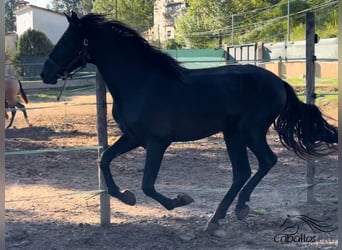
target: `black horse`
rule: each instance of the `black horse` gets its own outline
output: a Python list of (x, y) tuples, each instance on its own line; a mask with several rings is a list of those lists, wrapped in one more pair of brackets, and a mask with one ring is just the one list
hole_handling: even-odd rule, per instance
[[(87, 62), (95, 64), (106, 82), (107, 87), (115, 102), (113, 106), (113, 116), (123, 133), (121, 137), (103, 153), (100, 164), (108, 189), (109, 194), (130, 205), (134, 205), (136, 201), (134, 194), (127, 190), (121, 190), (113, 180), (110, 170), (110, 162), (116, 157), (140, 146), (146, 149), (146, 159), (142, 184), (142, 191), (169, 210), (192, 203), (193, 199), (185, 194), (179, 194), (176, 198), (170, 199), (155, 190), (155, 183), (165, 151), (172, 142), (196, 140), (222, 131), (233, 170), (233, 183), (207, 224), (206, 230), (211, 233), (219, 228), (219, 220), (224, 218), (229, 207), (240, 191), (235, 212), (239, 219), (245, 218), (250, 210), (246, 203), (250, 198), (251, 193), (260, 181), (277, 162), (277, 158), (268, 145), (266, 139), (266, 133), (273, 123), (283, 145), (292, 150), (301, 157), (327, 155), (337, 142), (338, 134), (337, 129), (326, 122), (316, 106), (305, 104), (298, 99), (290, 85), (265, 69), (250, 65), (223, 66), (215, 68), (190, 70), (183, 67), (174, 59), (149, 45), (147, 41), (135, 31), (116, 21), (108, 21), (102, 15), (88, 14), (80, 19), (74, 12), (68, 17), (69, 26), (45, 63), (41, 76), (45, 83), (56, 84), (58, 78), (66, 77), (79, 67), (84, 67)], [(256, 156), (259, 163), (258, 172), (252, 177), (247, 155), (247, 146)]]

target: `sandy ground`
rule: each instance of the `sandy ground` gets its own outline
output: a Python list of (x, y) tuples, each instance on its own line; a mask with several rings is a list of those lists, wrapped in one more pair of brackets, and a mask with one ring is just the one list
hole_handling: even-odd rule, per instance
[[(96, 149), (41, 153), (6, 155), (6, 249), (44, 250), (51, 249), (229, 249), (337, 249), (337, 200), (337, 153), (332, 155), (315, 160), (316, 178), (315, 190), (318, 203), (308, 204), (306, 200), (306, 163), (282, 147), (274, 131), (270, 129), (269, 142), (280, 160), (254, 191), (250, 202), (251, 212), (245, 220), (238, 221), (234, 213), (235, 202), (222, 223), (222, 230), (220, 237), (208, 235), (203, 230), (208, 219), (214, 211), (230, 185), (232, 176), (230, 164), (221, 135), (217, 135), (195, 142), (173, 144), (166, 152), (157, 183), (157, 189), (171, 197), (180, 192), (186, 192), (194, 198), (195, 202), (188, 206), (167, 211), (153, 200), (145, 196), (140, 188), (145, 154), (143, 149), (137, 149), (114, 160), (111, 165), (114, 178), (121, 187), (129, 189), (137, 195), (137, 205), (130, 207), (111, 197), (111, 224), (105, 228), (100, 226), (100, 213), (99, 196), (95, 194), (98, 189), (98, 153)], [(7, 129), (5, 138), (6, 152), (26, 150), (64, 149), (71, 147), (84, 147), (97, 145), (95, 105), (87, 105), (83, 103), (94, 103), (95, 99), (94, 95), (84, 95), (71, 98), (64, 102), (36, 103), (28, 104), (29, 108), (44, 107), (44, 109), (29, 109), (28, 113), (32, 127), (27, 126), (20, 112), (14, 123), (15, 128)], [(321, 102), (321, 108), (331, 117), (337, 119), (337, 102)], [(121, 134), (109, 113), (109, 143), (114, 142)], [(309, 216), (319, 229), (326, 225), (330, 232), (323, 232), (299, 219), (298, 215)], [(282, 226), (289, 214), (291, 218), (298, 217), (294, 222), (295, 228)], [(254, 172), (258, 169), (254, 156), (250, 153), (250, 162)], [(292, 235), (287, 242), (279, 242), (283, 235)]]

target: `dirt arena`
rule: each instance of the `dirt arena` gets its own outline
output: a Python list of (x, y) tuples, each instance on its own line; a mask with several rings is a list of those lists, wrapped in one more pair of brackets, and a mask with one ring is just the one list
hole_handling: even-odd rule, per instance
[[(274, 131), (270, 130), (268, 140), (279, 159), (277, 164), (257, 187), (252, 195), (250, 203), (251, 212), (245, 220), (239, 222), (234, 213), (235, 201), (222, 222), (222, 230), (219, 236), (211, 236), (203, 231), (208, 219), (213, 213), (230, 185), (232, 176), (230, 164), (221, 135), (217, 135), (195, 142), (173, 144), (166, 152), (157, 183), (157, 189), (169, 196), (174, 196), (181, 192), (186, 192), (194, 198), (195, 202), (187, 206), (170, 211), (166, 210), (153, 200), (145, 196), (140, 189), (144, 163), (144, 149), (138, 149), (116, 159), (111, 164), (114, 178), (123, 189), (129, 189), (136, 194), (137, 202), (136, 206), (127, 206), (111, 197), (111, 226), (100, 227), (100, 213), (99, 196), (95, 194), (98, 189), (98, 153), (96, 149), (76, 150), (82, 147), (97, 145), (95, 105), (85, 105), (95, 102), (95, 96), (89, 92), (78, 96), (71, 96), (60, 102), (42, 102), (34, 101), (26, 106), (39, 109), (29, 109), (28, 114), (32, 127), (28, 127), (21, 113), (18, 113), (13, 128), (7, 129), (5, 141), (6, 152), (29, 150), (32, 154), (24, 154), (6, 155), (6, 249), (44, 250), (79, 249), (207, 249), (337, 249), (337, 174), (338, 158), (337, 154), (315, 160), (316, 174), (315, 180), (318, 184), (315, 189), (318, 202), (314, 204), (306, 204), (306, 163), (282, 147)], [(324, 112), (337, 120), (337, 101), (324, 101), (319, 104)], [(109, 127), (109, 142), (113, 143), (121, 134), (108, 111)], [(284, 229), (283, 225), (288, 217), (294, 218), (295, 232), (289, 227)], [(70, 151), (42, 153), (38, 150), (55, 149), (68, 149), (72, 147), (78, 147)], [(254, 173), (257, 168), (255, 157), (250, 153), (250, 161)], [(312, 224), (298, 218), (311, 218)], [(285, 240), (285, 235), (293, 235)], [(311, 228), (313, 224), (320, 226)]]

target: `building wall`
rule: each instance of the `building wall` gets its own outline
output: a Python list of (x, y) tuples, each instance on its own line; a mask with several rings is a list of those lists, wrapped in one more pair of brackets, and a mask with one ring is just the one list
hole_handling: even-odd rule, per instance
[(45, 11), (40, 9), (37, 9), (33, 11), (33, 29), (40, 31), (46, 34), (53, 44), (56, 44), (67, 28), (68, 26), (68, 22), (65, 16), (55, 13)]
[(16, 51), (16, 46), (18, 38), (17, 34), (15, 33), (7, 35), (5, 37), (5, 49), (7, 50), (14, 51), (12, 52)]
[(21, 13), (18, 15), (16, 15), (16, 25), (17, 33), (19, 37), (27, 30), (31, 28), (32, 30), (33, 28), (33, 24), (32, 9), (28, 9), (28, 8), (19, 12)]
[(55, 45), (59, 39), (67, 28), (68, 24), (67, 20), (64, 15), (58, 13), (50, 10), (34, 6), (29, 5), (21, 8), (15, 11), (16, 16), (17, 20), (17, 33), (19, 37), (27, 30), (31, 28), (32, 29), (43, 32), (51, 41)]
[(174, 25), (174, 21), (177, 16), (185, 12), (186, 9), (184, 0), (156, 0), (154, 4), (154, 25), (150, 31), (148, 35), (150, 39), (157, 40), (163, 42), (169, 39), (173, 39), (175, 31)]

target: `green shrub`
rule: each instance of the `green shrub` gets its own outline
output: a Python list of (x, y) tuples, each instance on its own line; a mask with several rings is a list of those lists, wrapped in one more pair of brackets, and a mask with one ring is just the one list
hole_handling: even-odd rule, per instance
[(53, 47), (53, 44), (45, 34), (39, 31), (28, 29), (28, 30), (24, 32), (22, 36), (20, 36), (18, 43), (18, 51), (20, 56), (27, 55), (48, 55), (51, 51)]

